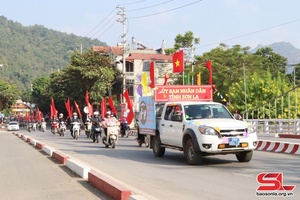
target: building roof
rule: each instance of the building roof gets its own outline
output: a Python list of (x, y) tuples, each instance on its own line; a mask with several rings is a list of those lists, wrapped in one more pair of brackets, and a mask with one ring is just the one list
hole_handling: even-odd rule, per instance
[(128, 57), (127, 56), (126, 61), (143, 60), (153, 60), (153, 61), (157, 60), (172, 61), (172, 55), (158, 54), (152, 54), (136, 53), (130, 53)]
[(108, 46), (93, 46), (92, 49), (93, 51), (98, 52), (102, 51), (107, 53), (111, 53), (115, 55), (123, 55), (123, 49), (122, 47)]

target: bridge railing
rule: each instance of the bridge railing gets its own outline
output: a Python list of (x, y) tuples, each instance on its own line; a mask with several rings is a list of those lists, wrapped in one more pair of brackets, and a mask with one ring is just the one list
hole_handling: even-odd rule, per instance
[(262, 133), (267, 134), (271, 133), (280, 134), (287, 134), (300, 135), (300, 119), (248, 119), (247, 122), (251, 124), (255, 127), (257, 133)]

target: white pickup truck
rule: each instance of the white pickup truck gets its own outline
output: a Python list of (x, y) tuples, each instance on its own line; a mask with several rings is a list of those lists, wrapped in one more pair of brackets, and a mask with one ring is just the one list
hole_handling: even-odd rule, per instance
[(235, 154), (238, 161), (243, 162), (249, 162), (252, 157), (253, 151), (256, 147), (257, 143), (257, 136), (251, 125), (243, 121), (236, 120), (223, 104), (214, 102), (184, 101), (180, 101), (176, 102), (170, 102), (156, 103), (156, 129), (151, 136), (150, 147), (156, 157), (162, 157), (165, 153), (165, 148), (177, 149), (183, 152), (188, 163), (192, 165), (200, 164), (204, 156), (227, 154)]

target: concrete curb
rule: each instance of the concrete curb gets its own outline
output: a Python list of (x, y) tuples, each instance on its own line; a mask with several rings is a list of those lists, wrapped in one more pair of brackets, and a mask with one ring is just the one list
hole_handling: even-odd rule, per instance
[(286, 153), (291, 154), (300, 155), (300, 151), (299, 144), (286, 142), (274, 141), (260, 140), (262, 141), (258, 141), (258, 145), (256, 149), (256, 150), (263, 151), (267, 151), (279, 153)]
[(33, 138), (23, 134), (13, 132), (13, 134), (17, 136), (26, 142), (30, 142), (34, 147), (43, 151), (53, 158), (57, 160), (61, 164), (65, 165), (72, 171), (78, 175), (82, 178), (86, 179), (89, 183), (98, 189), (114, 199), (119, 200), (148, 200), (140, 195), (132, 195), (131, 190), (114, 180), (96, 171), (98, 169), (92, 169), (86, 166), (81, 162), (71, 158), (67, 155), (57, 150), (56, 149), (38, 141)]
[(110, 196), (114, 199), (118, 199), (122, 200), (129, 199), (131, 194), (131, 191), (124, 186), (105, 176), (97, 172), (92, 170), (92, 171), (88, 173), (88, 180), (92, 185)]

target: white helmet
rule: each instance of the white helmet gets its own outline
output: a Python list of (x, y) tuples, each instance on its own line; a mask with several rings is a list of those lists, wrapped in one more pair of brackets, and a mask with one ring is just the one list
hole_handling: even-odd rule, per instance
[(94, 116), (98, 116), (99, 114), (98, 110), (97, 112), (96, 110), (94, 113)]

